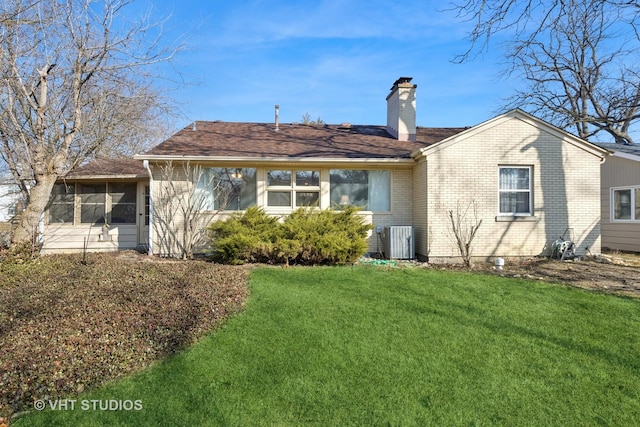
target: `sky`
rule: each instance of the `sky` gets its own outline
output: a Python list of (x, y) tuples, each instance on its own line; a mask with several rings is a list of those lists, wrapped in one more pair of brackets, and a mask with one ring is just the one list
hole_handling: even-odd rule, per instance
[(412, 77), (417, 87), (417, 126), (436, 127), (473, 126), (503, 112), (504, 100), (515, 90), (515, 82), (499, 78), (500, 50), (496, 48), (465, 64), (456, 64), (451, 61), (469, 47), (465, 37), (470, 27), (450, 12), (445, 12), (448, 1), (315, 0), (311, 1), (136, 0), (135, 5), (143, 10), (151, 5), (156, 16), (170, 16), (165, 25), (165, 36), (170, 39), (184, 36), (186, 50), (176, 56), (171, 67), (165, 65), (162, 73), (167, 79), (161, 83), (184, 113), (178, 124), (180, 128), (195, 120), (215, 120), (245, 122), (270, 122), (274, 120), (274, 105), (279, 104), (281, 123), (300, 122), (304, 114), (331, 124), (347, 122), (353, 124), (386, 125), (386, 98), (393, 83), (399, 77)]

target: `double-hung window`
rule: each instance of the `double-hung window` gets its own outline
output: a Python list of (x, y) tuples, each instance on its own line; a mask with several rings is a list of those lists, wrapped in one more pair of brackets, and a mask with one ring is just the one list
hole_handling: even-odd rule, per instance
[(640, 187), (628, 187), (626, 188), (614, 188), (611, 190), (612, 210), (612, 215), (611, 217), (613, 221), (640, 221)]
[(524, 167), (518, 166), (501, 166), (499, 169), (499, 215), (512, 216), (529, 216), (533, 215), (532, 199), (532, 168), (529, 166)]
[(298, 207), (319, 206), (320, 184), (320, 172), (316, 170), (267, 170), (267, 206), (272, 207), (289, 208)]

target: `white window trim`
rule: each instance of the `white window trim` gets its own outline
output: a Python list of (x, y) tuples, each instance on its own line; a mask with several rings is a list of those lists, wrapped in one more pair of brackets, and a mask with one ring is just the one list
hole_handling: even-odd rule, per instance
[[(634, 190), (640, 189), (640, 185), (634, 186), (610, 187), (610, 197), (609, 201), (610, 205), (610, 221), (617, 223), (640, 223), (640, 218), (635, 218), (635, 197), (636, 191)], [(621, 190), (630, 190), (631, 196), (630, 205), (631, 203), (631, 219), (615, 219), (615, 197), (614, 195), (615, 191), (619, 191)]]
[[(298, 193), (313, 192), (318, 193), (318, 206), (311, 206), (315, 208), (321, 208), (322, 190), (321, 192), (322, 180), (322, 170), (318, 169), (284, 168), (276, 169), (266, 168), (264, 174), (265, 195), (264, 200), (264, 207), (270, 211), (290, 211), (301, 208), (310, 206), (296, 206), (296, 194)], [(268, 186), (268, 175), (270, 171), (277, 171), (275, 170), (289, 171), (291, 174), (291, 184), (288, 186), (279, 185), (275, 186)], [(316, 172), (318, 173), (319, 185), (315, 186), (298, 186), (296, 183), (296, 172), (300, 171), (303, 172), (307, 171)], [(277, 192), (289, 192), (291, 195), (291, 205), (287, 206), (272, 206), (268, 204), (269, 194), (270, 191)]]
[[(533, 167), (529, 165), (498, 165), (497, 187), (498, 215), (500, 217), (529, 217), (534, 215), (533, 200)], [(520, 169), (528, 169), (529, 173), (529, 188), (526, 190), (519, 189), (511, 190), (501, 190), (500, 185), (500, 169), (509, 169), (511, 168)], [(514, 213), (510, 212), (500, 212), (500, 194), (503, 192), (528, 192), (529, 196), (529, 212)]]

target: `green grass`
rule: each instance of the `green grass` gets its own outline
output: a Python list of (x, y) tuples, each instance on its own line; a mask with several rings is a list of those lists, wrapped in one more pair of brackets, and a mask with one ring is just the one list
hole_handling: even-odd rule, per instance
[(53, 411), (36, 412), (15, 422), (15, 426), (88, 425), (216, 425), (245, 426), (448, 425), (474, 426), (497, 425), (534, 425), (619, 426), (640, 424), (640, 302), (556, 285), (445, 271), (410, 269), (383, 270), (372, 268), (345, 267), (339, 268), (261, 268), (251, 274), (252, 293), (246, 310), (193, 347), (137, 375), (77, 398), (79, 406), (82, 399), (140, 400), (144, 409), (137, 411)]

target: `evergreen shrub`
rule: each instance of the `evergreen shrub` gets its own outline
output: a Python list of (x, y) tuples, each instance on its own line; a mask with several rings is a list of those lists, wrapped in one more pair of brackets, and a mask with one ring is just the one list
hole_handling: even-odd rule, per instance
[(253, 207), (248, 209), (242, 214), (235, 215), (228, 219), (212, 223), (208, 228), (211, 238), (213, 259), (219, 262), (234, 264), (249, 262), (262, 262), (276, 264), (346, 264), (354, 262), (367, 251), (366, 237), (371, 225), (365, 223), (363, 218), (357, 214), (358, 208), (348, 207), (342, 210), (327, 209), (301, 208), (282, 218), (271, 217), (261, 208)]

